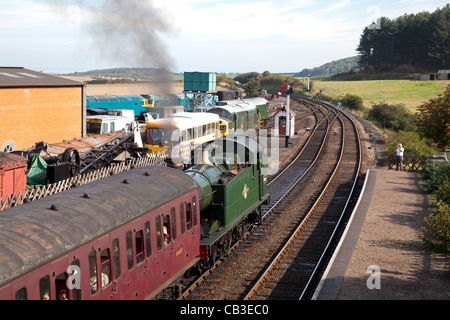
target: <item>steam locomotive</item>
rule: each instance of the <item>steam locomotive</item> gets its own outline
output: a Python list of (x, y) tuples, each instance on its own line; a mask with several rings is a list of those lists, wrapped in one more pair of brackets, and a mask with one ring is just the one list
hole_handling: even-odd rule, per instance
[(137, 168), (60, 193), (9, 209), (0, 214), (0, 299), (68, 300), (131, 299), (153, 299), (164, 293), (174, 297), (179, 293), (185, 278), (194, 271), (208, 267), (236, 241), (240, 238), (248, 227), (258, 219), (261, 206), (269, 201), (266, 172), (267, 162), (262, 147), (255, 141), (245, 136), (229, 136), (217, 140), (196, 151), (192, 167), (185, 171), (164, 167), (149, 167)]

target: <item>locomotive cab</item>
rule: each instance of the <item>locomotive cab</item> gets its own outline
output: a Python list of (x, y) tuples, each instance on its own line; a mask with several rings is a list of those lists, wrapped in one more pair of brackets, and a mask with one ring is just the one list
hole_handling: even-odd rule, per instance
[(262, 205), (270, 201), (267, 186), (267, 159), (264, 153), (263, 147), (254, 140), (246, 136), (233, 135), (219, 139), (209, 144), (206, 148), (196, 152), (193, 166), (184, 172), (189, 175), (197, 182), (201, 196), (200, 198), (202, 237), (200, 254), (202, 259), (208, 259), (220, 255), (219, 251), (227, 247), (232, 241), (236, 241), (243, 235), (243, 231), (259, 219)]

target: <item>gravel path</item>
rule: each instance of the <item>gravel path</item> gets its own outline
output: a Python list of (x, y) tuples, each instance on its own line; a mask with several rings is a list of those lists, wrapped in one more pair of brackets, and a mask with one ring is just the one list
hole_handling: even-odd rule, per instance
[[(419, 238), (422, 233), (421, 229), (424, 225), (424, 218), (429, 214), (428, 197), (423, 192), (423, 183), (420, 179), (420, 174), (382, 169), (377, 172), (376, 185), (371, 203), (356, 247), (354, 251), (337, 299), (397, 299), (404, 300), (425, 299), (429, 300), (444, 299), (449, 300), (450, 293), (449, 261), (445, 256), (431, 253), (427, 248), (423, 247)], [(367, 268), (373, 265), (378, 266), (380, 270), (380, 289), (368, 289), (367, 282), (371, 274), (367, 273)], [(374, 280), (369, 283), (375, 284)]]

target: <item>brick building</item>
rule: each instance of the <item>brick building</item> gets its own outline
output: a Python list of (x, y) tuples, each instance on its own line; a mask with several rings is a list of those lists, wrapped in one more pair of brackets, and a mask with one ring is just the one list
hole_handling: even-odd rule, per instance
[(0, 151), (9, 151), (27, 149), (33, 146), (36, 142), (41, 141), (52, 143), (84, 137), (86, 133), (85, 87), (83, 83), (55, 76), (18, 67), (0, 67)]

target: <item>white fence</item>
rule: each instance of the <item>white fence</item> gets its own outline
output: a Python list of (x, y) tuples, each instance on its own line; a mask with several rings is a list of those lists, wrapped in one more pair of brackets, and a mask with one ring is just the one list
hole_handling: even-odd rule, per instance
[(120, 173), (137, 167), (152, 166), (166, 166), (167, 151), (161, 151), (148, 156), (118, 163), (114, 163), (109, 166), (81, 175), (76, 176), (56, 183), (43, 186), (36, 189), (27, 190), (24, 194), (20, 193), (7, 196), (4, 199), (0, 197), (0, 211), (28, 202), (48, 196), (85, 184), (105, 178), (112, 174)]

